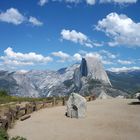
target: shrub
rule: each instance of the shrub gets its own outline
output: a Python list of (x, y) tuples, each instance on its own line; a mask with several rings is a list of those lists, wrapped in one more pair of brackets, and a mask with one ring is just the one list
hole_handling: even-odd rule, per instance
[(8, 96), (8, 95), (7, 91), (3, 90), (0, 90), (0, 96)]
[(0, 140), (8, 140), (9, 138), (7, 133), (4, 129), (0, 129)]
[(11, 138), (11, 140), (26, 140), (28, 139), (18, 136)]

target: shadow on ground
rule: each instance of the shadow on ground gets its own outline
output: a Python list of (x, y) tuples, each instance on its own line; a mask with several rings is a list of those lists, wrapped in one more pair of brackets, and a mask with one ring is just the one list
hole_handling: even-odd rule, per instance
[(130, 105), (140, 105), (140, 101), (134, 101), (136, 102), (127, 103)]

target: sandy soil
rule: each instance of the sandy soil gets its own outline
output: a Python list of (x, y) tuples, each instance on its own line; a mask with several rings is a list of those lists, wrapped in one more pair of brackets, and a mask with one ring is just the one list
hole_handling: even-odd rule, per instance
[(27, 120), (22, 122), (20, 121), (17, 122), (13, 129), (9, 130), (9, 134), (12, 136), (20, 135), (25, 137), (29, 140), (140, 140), (140, 104), (138, 105), (129, 105), (129, 103), (133, 102), (138, 100), (115, 99), (109, 99), (107, 100), (98, 100), (88, 103), (87, 116), (86, 118), (82, 119), (74, 119), (68, 118), (64, 116), (65, 111), (65, 107), (57, 107), (44, 109), (37, 112), (33, 113), (31, 118)]

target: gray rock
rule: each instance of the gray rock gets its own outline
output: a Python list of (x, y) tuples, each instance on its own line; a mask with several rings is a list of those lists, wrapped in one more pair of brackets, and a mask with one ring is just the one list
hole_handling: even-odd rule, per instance
[(86, 115), (87, 106), (87, 102), (85, 98), (78, 94), (74, 93), (72, 93), (69, 98), (67, 102), (67, 116), (73, 118), (84, 118)]
[(140, 93), (136, 93), (136, 98), (140, 100)]
[[(106, 94), (113, 97), (117, 97), (119, 95), (126, 96), (126, 93), (117, 89), (112, 86), (104, 68), (100, 60), (96, 58), (88, 56), (88, 57), (82, 59), (81, 63), (79, 64), (75, 64), (67, 68), (64, 68), (57, 71), (45, 70), (17, 71), (13, 72), (9, 71), (1, 71), (0, 69), (0, 89), (4, 89), (7, 90), (10, 95), (26, 97), (43, 97), (64, 96), (68, 96), (73, 92), (80, 93), (78, 94), (86, 96), (91, 95), (93, 95), (97, 97), (100, 95), (102, 87), (104, 87), (104, 91), (106, 91)], [(118, 74), (114, 76), (114, 74), (111, 76), (116, 77), (117, 81), (116, 80), (112, 80), (116, 86), (118, 85), (122, 85), (121, 81), (123, 80), (117, 78)], [(118, 77), (123, 77), (123, 73)], [(137, 77), (137, 80), (133, 79), (133, 80), (137, 81), (138, 79)], [(121, 87), (120, 89), (123, 89), (122, 86)], [(139, 72), (137, 75), (138, 76)], [(126, 80), (126, 75), (125, 78)]]
[(101, 92), (99, 96), (98, 95), (98, 99), (112, 99), (114, 97), (112, 97), (107, 94), (106, 93), (104, 90), (101, 90)]
[(92, 79), (96, 79), (101, 81), (105, 83), (106, 84), (110, 85), (111, 87), (111, 84), (107, 74), (100, 59), (95, 57), (89, 57), (91, 56), (87, 57), (86, 56), (87, 67), (88, 73), (88, 77), (90, 77)]
[(86, 58), (82, 58), (82, 61), (80, 67), (80, 71), (82, 76), (86, 76), (87, 78), (88, 72), (87, 67), (87, 63), (85, 59)]

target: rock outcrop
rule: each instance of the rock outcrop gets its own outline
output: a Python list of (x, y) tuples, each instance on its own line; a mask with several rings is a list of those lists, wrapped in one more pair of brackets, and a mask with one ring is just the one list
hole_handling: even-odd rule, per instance
[(114, 98), (106, 94), (104, 90), (103, 89), (98, 97), (98, 99), (111, 99)]
[(81, 65), (80, 66), (80, 70), (81, 76), (86, 76), (87, 78), (88, 73), (87, 62), (85, 58), (82, 58)]
[(140, 100), (140, 93), (136, 93), (136, 98)]
[(95, 57), (88, 57), (86, 58), (88, 73), (88, 77), (90, 77), (90, 79), (96, 79), (105, 83), (106, 84), (107, 84), (111, 85), (110, 81), (102, 64), (101, 60)]
[(61, 96), (67, 96), (74, 92), (78, 93), (82, 95), (89, 95), (93, 94), (97, 96), (98, 97), (101, 92), (101, 87), (104, 87), (109, 95), (115, 97), (119, 95), (122, 95), (122, 93), (117, 91), (114, 89), (112, 89), (110, 81), (106, 73), (100, 60), (96, 58), (90, 57), (86, 58), (82, 58), (81, 64), (75, 64), (67, 68), (64, 68), (57, 71), (44, 70), (44, 71), (41, 70), (21, 71), (10, 72), (6, 71), (0, 71), (0, 88), (6, 89), (9, 93), (9, 94), (18, 96), (29, 97), (40, 97)]
[(87, 102), (85, 98), (78, 94), (74, 93), (72, 93), (69, 98), (67, 102), (67, 113), (66, 113), (68, 117), (75, 118), (84, 118), (86, 115), (87, 106)]

